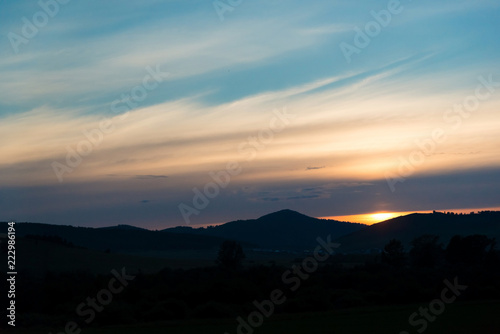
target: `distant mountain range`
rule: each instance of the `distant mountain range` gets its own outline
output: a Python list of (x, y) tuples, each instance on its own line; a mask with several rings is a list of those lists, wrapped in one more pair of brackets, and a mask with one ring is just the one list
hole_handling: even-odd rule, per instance
[(447, 214), (438, 212), (427, 214), (412, 214), (395, 218), (379, 223), (372, 225), (353, 233), (342, 237), (336, 240), (341, 244), (340, 251), (354, 252), (367, 251), (371, 249), (382, 249), (387, 242), (392, 239), (397, 239), (401, 241), (408, 252), (412, 240), (417, 237), (426, 234), (436, 235), (440, 237), (440, 242), (446, 246), (451, 238), (455, 235), (467, 236), (477, 234), (485, 235), (500, 241), (500, 212), (496, 211), (486, 211), (481, 213), (469, 214)]
[(361, 224), (313, 218), (291, 210), (283, 210), (263, 216), (257, 219), (233, 221), (222, 225), (204, 228), (178, 227), (162, 230), (163, 232), (201, 235), (218, 237), (226, 239), (232, 239), (242, 241), (264, 249), (289, 250), (304, 250), (314, 248), (317, 244), (316, 238), (320, 237), (324, 238), (330, 235), (334, 239), (363, 229), (366, 225)]
[[(424, 234), (436, 234), (445, 245), (453, 235), (465, 235), (482, 234), (500, 240), (500, 212), (486, 212), (464, 215), (437, 213), (429, 214), (412, 214), (392, 219), (369, 226), (360, 224), (313, 218), (291, 210), (283, 210), (255, 219), (234, 221), (222, 225), (203, 228), (179, 227), (171, 228), (160, 231), (152, 231), (128, 225), (122, 225), (100, 228), (89, 228), (31, 223), (17, 223), (16, 228), (17, 237), (22, 237), (27, 235), (58, 236), (75, 245), (92, 249), (130, 252), (141, 251), (186, 250), (213, 250), (218, 248), (222, 241), (229, 239), (240, 241), (245, 248), (276, 250), (295, 250), (300, 251), (314, 248), (318, 237), (326, 238), (329, 234), (335, 242), (341, 243), (340, 252), (364, 252), (376, 249), (380, 250), (391, 239), (400, 239), (408, 250), (411, 240)], [(0, 232), (6, 233), (7, 228), (6, 223), (0, 223)]]
[[(32, 223), (18, 223), (16, 226), (16, 237), (24, 237), (28, 235), (47, 236), (57, 236), (77, 246), (99, 250), (110, 250), (114, 252), (157, 251), (189, 249), (195, 250), (206, 249), (217, 249), (224, 239), (217, 237), (188, 234), (184, 235), (179, 235), (148, 230), (128, 225), (121, 225), (103, 228), (91, 228), (55, 225)], [(8, 224), (4, 223), (0, 225), (0, 231), (6, 234)]]
[(142, 228), (130, 225), (122, 224), (118, 224), (120, 225), (106, 227), (102, 227), (99, 229), (110, 230), (140, 230), (147, 231), (147, 229)]

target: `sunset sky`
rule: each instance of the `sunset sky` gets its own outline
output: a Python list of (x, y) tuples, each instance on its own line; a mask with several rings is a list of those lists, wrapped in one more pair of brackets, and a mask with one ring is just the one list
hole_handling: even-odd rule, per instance
[(287, 208), (315, 217), (333, 217), (380, 213), (492, 208), (500, 207), (500, 3), (496, 0), (468, 1), (312, 1), (247, 0), (231, 7), (227, 1), (144, 0), (140, 1), (40, 1), (1, 1), (0, 5), (0, 219), (87, 226), (126, 224), (158, 229), (183, 224), (200, 225), (252, 218)]

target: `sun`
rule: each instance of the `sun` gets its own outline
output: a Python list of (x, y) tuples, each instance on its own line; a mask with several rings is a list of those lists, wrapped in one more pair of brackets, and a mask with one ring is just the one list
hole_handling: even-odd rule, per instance
[(374, 224), (390, 219), (407, 214), (414, 213), (412, 212), (377, 212), (375, 213), (370, 213), (354, 215), (342, 216), (335, 216), (319, 217), (322, 219), (331, 219), (335, 220), (352, 222), (365, 224), (370, 225)]
[(378, 222), (390, 219), (396, 216), (392, 213), (374, 213), (376, 214), (371, 214), (371, 217), (370, 217), (373, 221), (377, 221)]

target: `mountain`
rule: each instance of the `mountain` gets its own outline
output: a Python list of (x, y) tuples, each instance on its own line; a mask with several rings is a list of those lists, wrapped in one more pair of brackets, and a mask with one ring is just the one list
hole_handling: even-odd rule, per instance
[[(156, 231), (151, 231), (131, 226), (123, 226), (107, 228), (91, 228), (55, 225), (32, 223), (16, 223), (16, 237), (23, 237), (30, 235), (54, 237), (57, 236), (77, 246), (104, 251), (109, 249), (114, 252), (149, 251), (178, 250), (193, 250), (218, 249), (223, 240), (217, 237), (200, 235), (163, 233)], [(0, 223), (0, 233), (6, 233), (7, 229), (7, 223)]]
[(354, 223), (343, 222), (313, 218), (291, 210), (283, 210), (266, 215), (256, 219), (235, 221), (226, 223), (222, 225), (203, 228), (179, 227), (163, 230), (163, 232), (185, 233), (218, 237), (228, 239), (232, 239), (241, 241), (256, 245), (260, 248), (279, 250), (302, 250), (314, 248), (317, 244), (317, 237), (325, 238), (330, 234), (333, 239), (363, 229), (365, 225)]
[(493, 212), (487, 211), (478, 213), (465, 215), (461, 214), (447, 214), (438, 212), (427, 214), (412, 214), (395, 218), (369, 226), (363, 229), (339, 238), (336, 241), (341, 244), (340, 251), (351, 252), (367, 251), (371, 249), (381, 249), (392, 239), (398, 239), (405, 245), (407, 252), (410, 248), (410, 242), (415, 238), (425, 234), (430, 234), (440, 236), (440, 242), (446, 246), (453, 235), (460, 235), (464, 236), (478, 234), (482, 234), (500, 241), (500, 212)]
[[(452, 236), (480, 234), (500, 240), (500, 212), (483, 212), (475, 214), (463, 215), (438, 213), (428, 214), (412, 214), (392, 219), (369, 226), (360, 224), (318, 219), (290, 210), (282, 210), (256, 219), (232, 221), (222, 225), (203, 228), (179, 227), (158, 231), (151, 231), (128, 225), (121, 225), (102, 228), (89, 228), (31, 223), (16, 223), (16, 237), (31, 235), (62, 238), (64, 242), (91, 249), (103, 251), (108, 249), (114, 252), (128, 252), (184, 250), (216, 251), (224, 240), (231, 239), (240, 241), (247, 248), (257, 248), (275, 250), (300, 250), (313, 249), (317, 244), (316, 238), (320, 237), (324, 239), (329, 235), (341, 245), (339, 250), (345, 252), (364, 252), (373, 249), (381, 249), (392, 239), (400, 239), (408, 250), (413, 239), (424, 234), (432, 234), (440, 236), (440, 241), (446, 245)], [(7, 223), (0, 223), (0, 233), (7, 233)]]
[(144, 231), (148, 229), (146, 229), (130, 225), (122, 224), (121, 224), (114, 226), (102, 227), (99, 229), (117, 230), (142, 230)]

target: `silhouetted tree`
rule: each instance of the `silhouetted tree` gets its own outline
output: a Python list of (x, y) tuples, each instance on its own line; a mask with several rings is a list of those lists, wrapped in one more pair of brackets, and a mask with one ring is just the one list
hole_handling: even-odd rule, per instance
[(403, 267), (406, 262), (406, 255), (404, 251), (404, 248), (400, 240), (395, 239), (391, 239), (385, 246), (382, 252), (382, 262), (386, 263), (397, 268)]
[(446, 249), (446, 258), (449, 263), (454, 264), (467, 264), (465, 265), (482, 264), (487, 259), (488, 254), (492, 253), (495, 243), (494, 239), (490, 239), (484, 235), (477, 235), (467, 236), (463, 238), (457, 235), (451, 239)]
[(221, 265), (228, 268), (236, 268), (241, 265), (241, 261), (245, 258), (245, 255), (240, 244), (236, 241), (227, 240), (221, 244), (220, 248), (216, 262)]
[(421, 267), (433, 268), (443, 260), (444, 255), (444, 251), (442, 247), (442, 244), (438, 244), (439, 236), (431, 235), (423, 235), (416, 238), (411, 242), (412, 248), (409, 253), (412, 266)]

